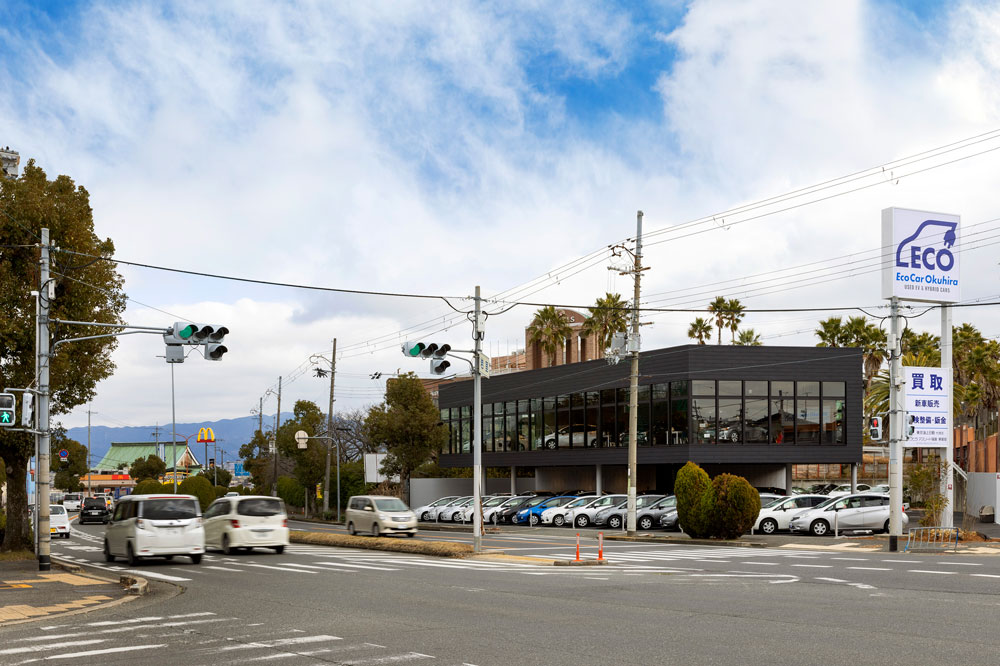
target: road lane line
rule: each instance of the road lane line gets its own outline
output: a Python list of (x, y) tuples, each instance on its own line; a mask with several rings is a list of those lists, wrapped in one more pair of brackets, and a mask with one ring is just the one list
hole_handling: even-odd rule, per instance
[(793, 564), (789, 566), (795, 567), (814, 568), (832, 568), (832, 565), (825, 565), (803, 564)]
[(934, 564), (944, 565), (961, 566), (982, 566), (982, 563), (976, 563), (954, 562), (942, 561), (938, 561)]
[(45, 660), (66, 659), (95, 656), (118, 653), (155, 649), (166, 647), (166, 644), (154, 644), (156, 645), (135, 646), (131, 646), (112, 648), (49, 656), (44, 658)]
[(819, 580), (823, 581), (839, 583), (845, 583), (849, 581), (841, 579), (825, 577), (816, 577), (815, 580)]
[(830, 560), (847, 561), (867, 561), (871, 558), (862, 558), (840, 557), (831, 557)]
[(247, 563), (246, 567), (247, 566), (262, 568), (280, 571), (288, 573), (289, 572), (304, 574), (313, 574), (317, 573), (313, 571), (289, 569), (285, 567), (282, 567), (250, 563)]
[(229, 651), (245, 649), (249, 649), (270, 648), (321, 642), (342, 640), (342, 638), (330, 635), (315, 635), (264, 641), (258, 641), (236, 645), (223, 647), (219, 651)]
[(350, 567), (354, 569), (363, 569), (385, 571), (395, 571), (399, 570), (398, 568), (377, 566), (365, 564), (364, 565), (353, 562), (345, 562), (345, 563), (321, 561), (314, 561), (314, 564), (321, 564), (330, 567)]
[(66, 641), (44, 645), (34, 645), (22, 647), (4, 649), (0, 650), (0, 655), (10, 655), (27, 653), (45, 650), (52, 650), (75, 646), (92, 645), (106, 641), (106, 639), (88, 639), (84, 640)]
[(923, 570), (908, 570), (908, 572), (915, 573), (940, 574), (938, 575), (954, 575), (958, 572), (950, 571), (945, 571)]
[(880, 571), (892, 571), (892, 568), (872, 567), (859, 567), (856, 566), (852, 567), (847, 567), (847, 569), (852, 570), (859, 570)]
[(349, 662), (353, 665), (364, 664), (378, 664), (395, 663), (423, 659), (434, 659), (434, 657), (426, 654), (412, 652), (407, 654), (383, 657), (379, 657), (360, 659), (353, 659)]
[(996, 578), (1000, 578), (1000, 575), (992, 574), (980, 574), (974, 573), (969, 575), (979, 577)]
[(247, 573), (241, 569), (230, 568), (226, 567), (210, 565), (206, 565), (202, 568), (223, 571), (232, 572)]

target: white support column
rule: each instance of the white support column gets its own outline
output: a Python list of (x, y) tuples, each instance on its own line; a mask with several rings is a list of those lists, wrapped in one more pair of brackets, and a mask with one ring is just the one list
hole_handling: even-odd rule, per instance
[(899, 329), (899, 297), (891, 297), (891, 323), (888, 344), (890, 353), (889, 370), (890, 383), (889, 404), (889, 426), (890, 462), (889, 466), (890, 504), (890, 523), (889, 552), (898, 551), (898, 540), (902, 533), (902, 484), (903, 480), (902, 465), (904, 439), (903, 434), (903, 424), (904, 398), (902, 390), (903, 372), (901, 360), (901, 333)]
[(789, 463), (785, 465), (785, 491), (788, 495), (792, 494), (793, 478), (793, 465)]
[(517, 495), (516, 480), (516, 466), (510, 466), (510, 492), (512, 496)]
[(850, 463), (851, 491), (852, 494), (857, 493), (858, 477), (858, 467), (857, 463)]
[(595, 464), (595, 491), (598, 496), (602, 494), (602, 464)]
[(945, 412), (949, 426), (946, 430), (947, 442), (942, 454), (945, 464), (941, 479), (941, 493), (947, 498), (947, 503), (941, 517), (941, 527), (953, 527), (955, 506), (954, 481), (954, 474), (952, 464), (954, 460), (953, 388), (952, 359), (953, 354), (952, 341), (952, 308), (948, 305), (941, 307), (941, 331), (940, 346), (941, 354), (940, 367), (947, 370), (944, 374), (951, 379), (952, 388), (944, 402)]

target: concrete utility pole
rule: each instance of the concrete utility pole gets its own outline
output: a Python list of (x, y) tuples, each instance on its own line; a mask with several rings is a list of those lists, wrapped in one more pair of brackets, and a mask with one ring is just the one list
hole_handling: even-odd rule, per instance
[(482, 549), (482, 536), (483, 532), (482, 515), (482, 412), (481, 383), (481, 365), (482, 341), (483, 337), (480, 286), (476, 285), (475, 289), (473, 331), (474, 342), (473, 365), (474, 391), (474, 422), (473, 426), (474, 464), (474, 512), (474, 553), (480, 553)]
[(174, 368), (175, 363), (168, 361), (171, 368), (172, 422), (171, 465), (174, 495), (177, 493), (177, 474), (176, 463), (177, 459), (176, 454), (176, 420), (175, 397)]
[(51, 565), (49, 460), (50, 456), (50, 429), (49, 417), (51, 356), (50, 351), (49, 314), (51, 297), (54, 293), (49, 284), (50, 278), (49, 229), (44, 227), (41, 231), (41, 243), (38, 330), (37, 346), (39, 378), (38, 407), (38, 452), (36, 470), (36, 480), (38, 492), (38, 553), (39, 571), (50, 571)]
[(952, 364), (953, 349), (952, 334), (952, 309), (950, 305), (943, 305), (941, 309), (940, 367), (944, 370), (943, 374), (948, 377), (952, 387), (943, 405), (945, 412), (948, 416), (949, 426), (946, 430), (947, 442), (943, 452), (944, 466), (942, 472), (940, 493), (946, 497), (947, 503), (942, 515), (940, 523), (942, 527), (953, 527), (955, 506), (954, 479), (953, 461), (954, 457), (954, 429), (952, 421), (954, 393), (954, 386)]
[(642, 225), (643, 213), (640, 209), (637, 213), (637, 229), (634, 258), (634, 295), (632, 313), (630, 348), (632, 357), (631, 362), (629, 402), (629, 429), (627, 511), (627, 535), (634, 536), (636, 532), (636, 494), (637, 460), (637, 427), (638, 405), (637, 401), (639, 368), (639, 316), (642, 245)]
[(282, 377), (279, 376), (277, 399), (277, 411), (275, 419), (274, 439), (273, 458), (273, 476), (271, 496), (277, 497), (278, 463), (278, 445), (277, 438), (280, 425), (280, 412), (282, 385)]
[[(333, 412), (336, 363), (336, 350), (337, 342), (335, 337), (332, 342), (331, 371), (328, 410), (327, 434), (328, 438), (327, 445), (323, 497), (323, 513), (329, 512), (330, 473), (331, 463), (331, 449), (334, 444)], [(339, 441), (336, 442), (338, 471), (337, 480), (337, 520), (339, 521), (340, 515), (339, 461), (340, 463)]]
[[(88, 496), (92, 495), (92, 474), (91, 445), (91, 415), (97, 413), (90, 410), (88, 404), (87, 416), (88, 414), (87, 439), (87, 466), (88, 470), (87, 479), (87, 494)], [(158, 440), (157, 436), (157, 451), (159, 451)], [(156, 433), (158, 437), (159, 428), (157, 428)]]
[(890, 299), (891, 319), (890, 335), (888, 340), (890, 353), (889, 377), (890, 449), (889, 479), (890, 491), (890, 525), (889, 550), (893, 552), (898, 551), (898, 540), (902, 533), (902, 467), (904, 431), (903, 414), (904, 410), (902, 386), (903, 376), (901, 357), (901, 337), (899, 329), (899, 298), (894, 296)]

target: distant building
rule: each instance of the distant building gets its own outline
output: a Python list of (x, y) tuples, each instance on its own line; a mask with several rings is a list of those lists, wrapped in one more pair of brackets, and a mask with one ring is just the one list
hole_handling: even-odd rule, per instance
[(19, 176), (19, 170), (20, 156), (18, 152), (13, 150), (6, 146), (0, 150), (0, 174), (5, 177), (15, 179)]
[[(107, 488), (118, 494), (123, 489), (131, 489), (136, 485), (128, 473), (128, 469), (136, 460), (146, 458), (151, 455), (159, 455), (157, 442), (113, 442), (104, 457), (90, 470), (90, 474), (80, 478), (84, 488), (91, 488), (96, 492)], [(176, 469), (179, 481), (202, 470), (202, 466), (185, 442), (179, 441), (176, 448), (177, 452), (176, 462), (172, 465), (170, 461), (166, 459), (167, 479), (172, 479), (171, 473)], [(170, 443), (161, 442), (159, 446), (169, 456), (171, 449)]]

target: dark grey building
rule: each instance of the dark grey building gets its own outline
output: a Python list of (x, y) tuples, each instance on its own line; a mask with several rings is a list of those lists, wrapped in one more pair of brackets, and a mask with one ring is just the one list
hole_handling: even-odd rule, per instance
[[(863, 392), (862, 350), (850, 348), (688, 345), (642, 352), (639, 365), (638, 450), (637, 489), (671, 491), (676, 471), (690, 459), (714, 475), (723, 471), (743, 475), (757, 486), (789, 487), (792, 464), (856, 464), (862, 462)], [(627, 470), (629, 361), (613, 366), (602, 360), (503, 375), (483, 380), (483, 462), (487, 467), (534, 467), (537, 486), (555, 490), (572, 487), (625, 491)], [(472, 380), (440, 386), (438, 398), (442, 421), (450, 427), (451, 438), (439, 461), (444, 466), (472, 465)]]

